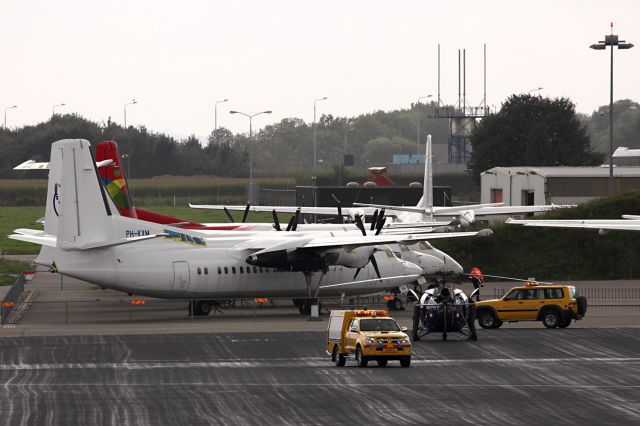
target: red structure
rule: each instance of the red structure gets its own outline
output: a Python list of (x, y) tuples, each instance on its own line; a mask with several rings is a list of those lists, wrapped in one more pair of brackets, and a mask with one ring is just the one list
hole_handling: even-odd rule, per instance
[(394, 187), (398, 185), (388, 177), (386, 175), (387, 167), (371, 167), (368, 168), (370, 175), (367, 181), (370, 182), (374, 182), (377, 186), (381, 186)]

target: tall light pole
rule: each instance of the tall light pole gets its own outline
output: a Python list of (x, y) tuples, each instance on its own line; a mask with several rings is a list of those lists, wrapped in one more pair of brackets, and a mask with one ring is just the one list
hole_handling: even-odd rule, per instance
[(55, 116), (55, 111), (56, 107), (62, 107), (66, 105), (65, 103), (61, 103), (61, 104), (54, 105), (52, 108), (52, 116)]
[(633, 47), (633, 44), (627, 43), (623, 40), (619, 40), (618, 35), (613, 35), (613, 23), (611, 23), (611, 35), (605, 35), (605, 40), (591, 45), (590, 48), (596, 50), (605, 50), (607, 46), (611, 46), (610, 63), (610, 85), (609, 126), (609, 171), (608, 192), (609, 196), (613, 194), (613, 51), (613, 47), (616, 46), (620, 49), (629, 49)]
[(6, 107), (5, 106), (4, 115), (4, 127), (6, 130), (7, 126), (7, 111), (8, 109), (12, 109), (17, 108), (17, 105), (12, 105), (14, 106)]
[(259, 115), (264, 114), (271, 114), (272, 112), (271, 110), (263, 111), (250, 115), (239, 111), (235, 111), (231, 110), (229, 114), (239, 114), (249, 118), (250, 131), (250, 135), (249, 140), (250, 138), (249, 155), (249, 184), (253, 184), (252, 161), (252, 142), (253, 144), (252, 135), (252, 118)]
[(217, 105), (220, 103), (228, 102), (228, 99), (223, 99), (225, 100), (220, 100), (215, 102), (214, 107), (214, 131), (218, 130), (217, 129)]
[(127, 106), (137, 104), (137, 101), (134, 97), (131, 102), (125, 103), (124, 108), (124, 128), (127, 129)]
[(318, 101), (323, 101), (329, 99), (327, 97), (323, 97), (314, 100), (314, 109), (313, 130), (313, 170), (316, 170), (317, 162), (317, 153), (316, 132), (316, 112), (317, 108), (316, 105)]
[(431, 93), (430, 95), (423, 96), (418, 98), (416, 103), (418, 116), (417, 125), (417, 154), (420, 154), (420, 135), (421, 131), (420, 120), (420, 113), (419, 108), (420, 102), (422, 99), (426, 99), (432, 97)]

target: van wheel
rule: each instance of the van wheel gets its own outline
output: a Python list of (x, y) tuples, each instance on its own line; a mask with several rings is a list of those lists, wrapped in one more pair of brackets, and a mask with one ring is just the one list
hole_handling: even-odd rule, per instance
[(559, 313), (555, 310), (546, 310), (542, 315), (542, 321), (545, 327), (548, 328), (555, 328), (559, 326), (561, 322), (561, 319)]
[(489, 329), (496, 328), (496, 324), (498, 320), (492, 312), (488, 310), (484, 310), (479, 313), (478, 317), (478, 321), (480, 326), (485, 329)]
[(495, 329), (499, 328), (503, 325), (503, 321), (499, 320), (496, 320), (495, 324), (493, 328), (495, 328)]
[(384, 359), (380, 359), (376, 361), (379, 367), (386, 367), (388, 362), (388, 360)]
[(360, 346), (359, 344), (356, 348), (355, 357), (356, 362), (358, 366), (363, 368), (367, 367), (368, 361), (368, 360), (364, 355), (363, 357), (362, 351)]
[(410, 366), (411, 360), (411, 356), (403, 358), (400, 361), (400, 365), (405, 368)]
[(344, 367), (346, 363), (346, 358), (343, 354), (339, 353), (337, 353), (336, 358), (336, 366), (339, 367)]

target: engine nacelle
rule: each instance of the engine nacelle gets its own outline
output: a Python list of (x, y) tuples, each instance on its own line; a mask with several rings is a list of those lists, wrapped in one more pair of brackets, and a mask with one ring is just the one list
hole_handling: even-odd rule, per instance
[(325, 258), (333, 265), (343, 266), (351, 268), (364, 268), (370, 261), (370, 257), (374, 252), (376, 248), (367, 246), (369, 247), (361, 247), (348, 251), (342, 248), (338, 249), (333, 249), (326, 252)]
[(339, 248), (320, 251), (311, 249), (285, 249), (254, 253), (246, 258), (246, 262), (254, 266), (276, 268), (297, 271), (322, 270), (334, 265), (352, 268), (363, 268), (368, 264), (369, 258), (376, 249), (373, 247), (360, 247), (349, 251)]

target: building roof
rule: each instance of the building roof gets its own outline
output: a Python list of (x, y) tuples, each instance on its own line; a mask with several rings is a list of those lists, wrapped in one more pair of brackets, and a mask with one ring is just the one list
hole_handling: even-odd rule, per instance
[(614, 159), (615, 158), (622, 157), (640, 157), (640, 149), (630, 149), (626, 147), (618, 147), (613, 154)]
[[(480, 175), (491, 174), (512, 174), (525, 175), (530, 174), (545, 177), (607, 177), (609, 174), (609, 168), (607, 164), (602, 166), (588, 167), (495, 167), (485, 171)], [(629, 166), (623, 167), (614, 165), (614, 176), (640, 177), (640, 167), (635, 167)]]

